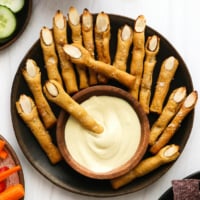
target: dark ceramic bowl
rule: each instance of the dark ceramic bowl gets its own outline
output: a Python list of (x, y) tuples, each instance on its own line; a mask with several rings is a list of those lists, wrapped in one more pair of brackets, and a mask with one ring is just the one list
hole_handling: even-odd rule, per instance
[(0, 50), (2, 50), (14, 43), (21, 35), (25, 29), (28, 24), (29, 21), (31, 16), (32, 10), (32, 0), (25, 0), (25, 3), (23, 8), (21, 8), (23, 9), (14, 15), (16, 15), (17, 23), (17, 27), (14, 33), (8, 38), (3, 41), (5, 42), (0, 42)]
[[(174, 197), (173, 193), (173, 189), (171, 186), (168, 190), (163, 193), (159, 199), (160, 200), (167, 200), (175, 198)], [(196, 171), (198, 172), (195, 172), (191, 174), (184, 178), (187, 179), (196, 179), (200, 180), (200, 171)]]
[[(44, 62), (39, 40), (33, 45), (21, 61), (13, 81), (11, 96), (11, 113), (13, 126), (17, 140), (24, 154), (33, 167), (49, 180), (53, 183), (60, 187), (70, 191), (84, 195), (103, 197), (117, 196), (138, 191), (150, 185), (162, 176), (173, 166), (174, 162), (165, 165), (143, 177), (137, 179), (131, 183), (117, 190), (113, 190), (109, 181), (103, 180), (91, 179), (84, 176), (74, 170), (64, 161), (54, 166), (50, 164), (48, 159), (35, 139), (33, 135), (20, 118), (16, 110), (15, 103), (19, 99), (20, 94), (24, 93), (28, 95), (31, 95), (30, 91), (21, 73), (22, 69), (25, 65), (27, 58), (31, 58), (35, 60), (40, 68), (42, 75), (42, 83), (44, 84), (47, 79), (47, 74), (44, 66)], [(147, 26), (145, 33), (146, 38), (151, 35), (155, 34), (160, 37), (160, 50), (157, 56), (157, 61), (154, 72), (152, 88), (155, 88), (156, 82), (160, 69), (161, 64), (163, 60), (172, 55), (179, 60), (179, 66), (173, 80), (170, 85), (169, 94), (176, 88), (182, 86), (186, 87), (189, 94), (193, 89), (193, 85), (191, 77), (187, 67), (183, 59), (173, 46), (158, 32)], [(113, 61), (117, 44), (117, 32), (119, 28), (125, 24), (127, 24), (133, 27), (135, 20), (126, 17), (115, 15), (110, 15), (111, 29), (110, 54)], [(170, 143), (174, 143), (180, 146), (180, 152), (182, 152), (190, 134), (193, 125), (194, 111), (192, 111), (188, 115), (175, 135), (170, 141)], [(151, 125), (156, 120), (158, 116), (152, 113), (147, 116)], [(55, 127), (49, 130), (53, 138), (53, 140), (56, 144), (56, 132)], [(57, 116), (59, 115), (61, 109), (50, 103)], [(111, 81), (107, 84), (125, 89), (123, 87), (115, 82)], [(146, 152), (145, 157), (150, 156), (150, 154)], [(130, 58), (129, 56), (128, 65), (130, 62)], [(70, 30), (68, 36), (70, 39)], [(94, 14), (94, 21), (96, 17)], [(178, 160), (174, 161), (178, 163)]]
[[(112, 179), (122, 175), (126, 173), (137, 165), (141, 160), (146, 152), (148, 146), (150, 129), (149, 128), (149, 122), (147, 116), (143, 110), (139, 102), (134, 99), (128, 92), (119, 88), (111, 86), (105, 86), (98, 85), (100, 86), (95, 86), (89, 87), (75, 94), (73, 98), (76, 102), (81, 103), (93, 96), (108, 96), (117, 97), (124, 100), (130, 104), (133, 109), (136, 113), (139, 119), (141, 127), (141, 137), (139, 145), (136, 151), (128, 161), (119, 167), (117, 167), (112, 170), (105, 173), (97, 173), (91, 170), (84, 167), (75, 160), (68, 150), (68, 148), (65, 142), (65, 127), (70, 114), (62, 110), (58, 118), (57, 125), (56, 136), (57, 134), (57, 143), (62, 155), (64, 159), (73, 169), (77, 171), (81, 174), (91, 178), (98, 179)], [(126, 154), (126, 152), (123, 153)]]

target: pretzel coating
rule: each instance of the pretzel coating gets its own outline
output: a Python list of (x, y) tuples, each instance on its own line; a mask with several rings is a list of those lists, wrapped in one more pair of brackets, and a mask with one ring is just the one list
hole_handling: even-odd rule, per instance
[(43, 94), (42, 90), (41, 79), (41, 74), (40, 69), (37, 65), (35, 61), (31, 59), (27, 59), (25, 68), (23, 68), (22, 73), (25, 80), (29, 88), (33, 95), (38, 111), (44, 124), (47, 129), (53, 127), (51, 126), (55, 125), (57, 120), (52, 110)]
[(20, 95), (19, 99), (16, 103), (16, 105), (17, 111), (19, 115), (23, 120), (27, 126), (31, 131), (43, 150), (46, 154), (52, 164), (55, 164), (62, 160), (62, 157), (57, 147), (53, 144), (52, 139), (49, 133), (45, 128), (40, 119), (38, 114), (37, 109), (34, 102), (31, 97), (25, 95), (25, 94), (21, 94), (23, 95)]
[(43, 54), (45, 65), (47, 72), (48, 78), (51, 79), (55, 80), (61, 83), (62, 85), (62, 80), (61, 76), (59, 72), (58, 65), (58, 59), (55, 48), (55, 44), (54, 42), (52, 30), (48, 29), (47, 27), (43, 27), (40, 32), (40, 42)]
[[(71, 27), (71, 31), (72, 41), (75, 43), (83, 45), (82, 44), (82, 39), (81, 28), (80, 17), (78, 12), (76, 8), (71, 6), (69, 9), (68, 16), (68, 22), (70, 29)], [(76, 67), (79, 77), (79, 87), (80, 89), (87, 88), (89, 86), (88, 83), (88, 79), (86, 70), (84, 65), (77, 64)]]
[(122, 26), (124, 27), (119, 28), (117, 38), (117, 48), (114, 60), (113, 65), (114, 66), (121, 70), (126, 71), (127, 69), (127, 65), (126, 67), (127, 61), (129, 54), (130, 47), (133, 41), (133, 31), (130, 26), (126, 25)]
[[(94, 57), (95, 53), (94, 54), (95, 49), (93, 31), (93, 17), (91, 13), (90, 13), (88, 9), (84, 9), (83, 11), (82, 18), (82, 28), (83, 44), (85, 48), (89, 51), (92, 57)], [(98, 83), (97, 76), (96, 72), (93, 70), (89, 69), (89, 85), (94, 85)]]
[(160, 39), (158, 36), (154, 35), (153, 36), (149, 36), (145, 45), (145, 53), (144, 70), (142, 78), (140, 91), (139, 94), (139, 101), (144, 110), (147, 114), (149, 114), (149, 110), (151, 95), (152, 84), (153, 74), (154, 69), (157, 61), (156, 59), (156, 55), (158, 54), (160, 46)]
[(137, 178), (141, 177), (153, 171), (159, 167), (170, 162), (174, 161), (180, 155), (179, 150), (179, 146), (172, 144), (173, 145), (168, 145), (164, 147), (155, 155), (151, 157), (149, 157), (141, 161), (136, 167), (131, 170), (126, 174), (111, 180), (111, 184), (113, 188), (114, 189), (118, 189), (123, 186), (129, 183)]
[(164, 60), (161, 66), (161, 69), (158, 78), (154, 94), (151, 104), (150, 109), (151, 112), (154, 112), (159, 114), (161, 113), (163, 108), (163, 104), (168, 92), (170, 85), (171, 82), (178, 67), (179, 63), (177, 59), (175, 57), (171, 56)]
[(172, 120), (164, 130), (158, 140), (154, 143), (150, 149), (150, 152), (154, 154), (158, 152), (161, 148), (167, 144), (174, 135), (182, 122), (191, 110), (193, 110), (196, 104), (198, 97), (197, 91), (192, 91), (186, 98), (183, 103), (181, 107), (175, 116)]
[(146, 20), (144, 16), (142, 15), (141, 15), (137, 17), (134, 28), (133, 33), (133, 43), (132, 58), (130, 68), (130, 73), (136, 76), (136, 80), (135, 83), (130, 92), (134, 98), (138, 100), (139, 96), (139, 92), (142, 78), (143, 69), (143, 65), (145, 53), (145, 36)]
[(124, 71), (120, 70), (113, 66), (100, 61), (94, 59), (90, 54), (83, 46), (76, 44), (70, 44), (72, 45), (67, 44), (63, 46), (65, 53), (67, 53), (70, 57), (72, 62), (75, 63), (79, 63), (84, 64), (89, 68), (91, 68), (97, 72), (98, 72), (108, 77), (116, 80), (125, 86), (129, 88), (133, 86), (135, 81), (135, 77)]
[[(111, 36), (110, 29), (110, 21), (109, 17), (106, 13), (102, 12), (97, 15), (94, 31), (95, 35), (95, 43), (96, 47), (97, 55), (98, 60), (103, 62), (107, 64), (109, 64), (111, 63), (110, 50), (110, 40)], [(98, 74), (98, 81), (101, 83), (107, 83), (107, 77), (104, 76), (100, 74)]]
[(56, 104), (62, 108), (70, 114), (76, 119), (79, 121), (82, 126), (95, 133), (100, 133), (103, 131), (103, 127), (96, 122), (87, 112), (85, 109), (74, 100), (73, 101), (72, 97), (67, 94), (59, 83), (53, 80), (49, 80), (44, 86), (43, 88), (44, 92), (48, 99)]
[(180, 87), (174, 90), (173, 90), (169, 97), (168, 101), (165, 106), (161, 114), (151, 127), (149, 140), (149, 144), (152, 145), (156, 142), (157, 138), (159, 137), (162, 132), (166, 127), (170, 121), (178, 111), (180, 108), (186, 96), (186, 88), (184, 87)]
[(65, 87), (68, 93), (70, 94), (74, 93), (78, 91), (78, 87), (76, 77), (75, 71), (73, 67), (73, 65), (70, 61), (68, 56), (64, 53), (62, 46), (67, 43), (68, 43), (67, 38), (67, 22), (66, 18), (60, 10), (58, 10), (55, 14), (53, 18), (53, 31), (56, 49), (58, 54), (59, 59), (61, 68), (61, 76), (62, 76)]

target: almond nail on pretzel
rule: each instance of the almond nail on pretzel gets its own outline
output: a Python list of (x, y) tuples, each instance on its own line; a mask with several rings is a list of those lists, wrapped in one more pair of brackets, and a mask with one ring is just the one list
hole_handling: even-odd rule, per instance
[(196, 104), (198, 97), (197, 91), (193, 91), (187, 96), (183, 103), (181, 107), (175, 116), (172, 120), (164, 130), (159, 138), (153, 145), (150, 149), (150, 152), (155, 154), (156, 153), (164, 146), (167, 144), (174, 135), (177, 130), (180, 126), (185, 117), (186, 117), (191, 110), (193, 110)]
[(114, 60), (113, 65), (114, 66), (121, 70), (126, 71), (127, 67), (127, 61), (129, 54), (130, 47), (133, 41), (133, 31), (130, 26), (126, 25), (122, 26), (124, 27), (119, 28), (117, 38), (117, 48)]
[[(95, 41), (97, 54), (98, 60), (103, 62), (107, 64), (109, 64), (111, 63), (110, 50), (110, 40), (111, 36), (110, 29), (110, 21), (109, 17), (106, 13), (102, 12), (97, 15), (94, 31), (95, 35)], [(100, 74), (98, 74), (98, 79), (100, 83), (107, 83), (107, 77), (105, 77)]]
[(61, 83), (62, 85), (62, 79), (59, 72), (58, 65), (58, 60), (55, 48), (55, 46), (53, 37), (52, 30), (48, 29), (47, 27), (43, 27), (40, 32), (40, 42), (43, 53), (44, 60), (46, 69), (47, 71), (48, 78), (51, 79), (55, 80)]
[[(82, 46), (82, 39), (81, 28), (80, 17), (78, 12), (76, 8), (75, 7), (71, 7), (69, 8), (68, 17), (68, 22), (70, 29), (71, 27), (71, 31), (72, 39), (73, 43), (81, 44)], [(79, 77), (79, 85), (80, 89), (87, 88), (88, 86), (88, 79), (86, 70), (84, 65), (77, 64), (76, 67)]]
[(145, 36), (146, 20), (144, 16), (142, 15), (140, 15), (136, 20), (133, 32), (133, 43), (132, 58), (130, 68), (130, 73), (136, 76), (136, 80), (134, 85), (131, 91), (130, 92), (134, 98), (138, 100), (139, 96), (139, 93), (141, 82), (143, 70), (143, 64), (145, 53)]
[(60, 153), (57, 147), (53, 144), (52, 139), (48, 131), (46, 130), (39, 117), (36, 106), (32, 98), (24, 94), (20, 95), (19, 99), (16, 103), (16, 105), (17, 111), (19, 115), (23, 120), (29, 129), (30, 129), (34, 136), (37, 140), (41, 147), (48, 157), (52, 164), (55, 164), (62, 160), (61, 154)]
[(116, 80), (125, 86), (129, 88), (133, 86), (135, 81), (135, 77), (121, 70), (120, 70), (113, 66), (100, 61), (95, 60), (90, 54), (83, 46), (76, 44), (67, 44), (63, 46), (64, 50), (70, 57), (72, 62), (75, 63), (79, 63), (83, 64), (89, 68), (90, 68), (101, 74), (105, 75), (105, 76)]
[(74, 100), (67, 94), (59, 83), (53, 80), (48, 80), (50, 81), (47, 81), (43, 88), (44, 92), (48, 99), (62, 108), (70, 114), (76, 119), (79, 121), (82, 126), (95, 133), (99, 133), (103, 132), (103, 127), (96, 122), (87, 112), (83, 107)]
[(34, 97), (35, 102), (40, 116), (44, 124), (47, 129), (52, 127), (56, 122), (57, 120), (52, 110), (43, 94), (42, 90), (41, 79), (41, 74), (40, 69), (37, 65), (35, 61), (31, 59), (27, 59), (25, 68), (22, 71), (23, 76), (26, 82)]
[(131, 170), (126, 174), (112, 180), (111, 179), (111, 184), (113, 188), (114, 189), (118, 189), (123, 186), (129, 183), (137, 178), (141, 177), (153, 171), (159, 167), (163, 165), (173, 161), (177, 159), (180, 154), (179, 151), (179, 146), (172, 144), (164, 147), (155, 155), (151, 157), (145, 159), (140, 162), (135, 168)]
[(159, 137), (162, 132), (166, 127), (170, 121), (175, 115), (178, 111), (184, 100), (186, 96), (186, 89), (185, 87), (181, 87), (172, 91), (172, 92), (169, 97), (168, 101), (163, 110), (161, 114), (158, 118), (154, 123), (151, 128), (150, 133), (149, 144), (152, 145), (156, 142), (157, 138)]
[[(95, 51), (93, 31), (93, 17), (91, 13), (90, 13), (88, 9), (84, 9), (82, 15), (82, 28), (83, 44), (85, 48), (89, 51), (92, 57), (94, 57), (95, 53), (93, 52)], [(94, 85), (98, 83), (97, 76), (96, 72), (93, 70), (89, 69), (89, 85)]]
[(171, 82), (178, 67), (179, 63), (177, 59), (175, 57), (171, 56), (169, 57), (163, 61), (158, 78), (152, 102), (151, 101), (150, 111), (160, 114), (161, 113), (163, 108), (163, 104), (168, 92), (170, 85)]
[(158, 36), (154, 35), (153, 36), (149, 36), (145, 45), (145, 53), (144, 70), (142, 78), (140, 91), (139, 94), (139, 101), (144, 110), (147, 114), (149, 113), (149, 109), (151, 96), (151, 92), (153, 75), (154, 68), (157, 62), (156, 57), (159, 51), (160, 45), (160, 39)]
[(68, 93), (70, 94), (74, 93), (78, 91), (78, 89), (75, 71), (73, 67), (73, 65), (70, 61), (68, 56), (64, 53), (63, 48), (62, 48), (64, 44), (68, 43), (67, 38), (67, 22), (66, 18), (60, 10), (58, 10), (55, 14), (53, 18), (53, 31), (56, 48), (60, 62), (61, 70), (61, 76), (62, 76), (65, 87)]

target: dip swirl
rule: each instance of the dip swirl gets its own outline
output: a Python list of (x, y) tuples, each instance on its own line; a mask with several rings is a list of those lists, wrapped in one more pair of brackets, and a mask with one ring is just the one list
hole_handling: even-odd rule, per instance
[(84, 167), (94, 172), (99, 173), (105, 173), (119, 167), (127, 162), (136, 152), (140, 142), (141, 134), (141, 128), (139, 119), (136, 113), (129, 103), (122, 99), (117, 97), (105, 96), (93, 96), (88, 99), (81, 104), (94, 119), (100, 124), (104, 127), (104, 131), (100, 134), (96, 134), (86, 129), (79, 124), (76, 119), (71, 116), (68, 118), (65, 128), (65, 142), (67, 146), (69, 152), (75, 161)]

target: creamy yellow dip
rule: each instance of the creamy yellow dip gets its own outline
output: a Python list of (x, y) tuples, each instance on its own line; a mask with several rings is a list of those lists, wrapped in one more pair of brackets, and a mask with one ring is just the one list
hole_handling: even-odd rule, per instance
[(116, 97), (104, 96), (93, 96), (81, 104), (94, 119), (100, 124), (104, 127), (104, 132), (99, 134), (94, 133), (89, 131), (80, 125), (77, 120), (70, 116), (66, 124), (65, 131), (65, 141), (68, 149), (74, 160), (84, 167), (94, 172), (100, 173), (104, 173), (112, 170), (120, 166), (128, 161), (133, 155), (136, 151), (138, 147), (140, 141), (141, 133), (141, 128), (140, 124), (139, 119), (136, 113), (129, 104), (124, 100)]

